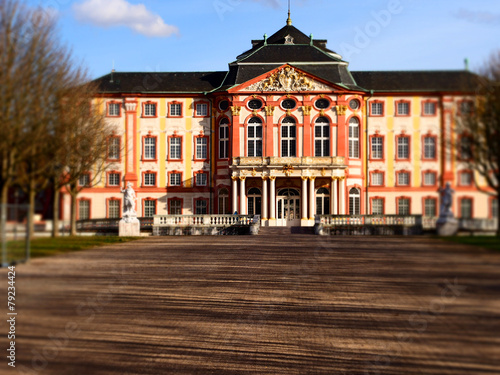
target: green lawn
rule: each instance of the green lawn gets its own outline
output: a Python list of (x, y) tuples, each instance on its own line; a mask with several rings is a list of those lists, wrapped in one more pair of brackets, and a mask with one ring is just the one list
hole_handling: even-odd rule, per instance
[(495, 250), (500, 251), (500, 238), (493, 236), (455, 236), (451, 237), (443, 237), (444, 240), (457, 243), (483, 247), (488, 248)]
[[(83, 250), (95, 247), (109, 244), (120, 243), (131, 241), (138, 239), (137, 237), (100, 236), (67, 236), (69, 237), (47, 238), (36, 238), (31, 241), (31, 247), (30, 255), (32, 258), (49, 256), (59, 254), (75, 251)], [(9, 263), (13, 261), (24, 259), (25, 253), (25, 241), (9, 241), (7, 244), (8, 259)]]

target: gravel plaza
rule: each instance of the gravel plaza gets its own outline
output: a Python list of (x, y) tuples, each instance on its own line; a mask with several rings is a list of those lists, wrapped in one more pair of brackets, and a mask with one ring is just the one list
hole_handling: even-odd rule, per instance
[[(156, 237), (48, 258), (41, 258), (16, 266), (16, 369), (8, 367), (6, 357), (0, 367), (0, 374), (204, 374), (479, 374), (500, 374), (500, 253), (448, 243), (425, 237), (325, 237), (277, 232), (258, 236), (176, 237)], [(7, 290), (7, 269), (1, 269), (2, 290)], [(1, 343), (8, 348), (6, 334)]]

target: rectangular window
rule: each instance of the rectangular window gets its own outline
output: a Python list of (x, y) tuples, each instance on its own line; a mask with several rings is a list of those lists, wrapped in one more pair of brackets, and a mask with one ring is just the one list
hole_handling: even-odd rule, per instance
[(170, 210), (169, 214), (172, 215), (182, 215), (182, 201), (178, 199), (174, 199), (170, 200)]
[(372, 137), (371, 140), (371, 158), (374, 159), (383, 159), (383, 137)]
[(429, 217), (435, 217), (437, 216), (437, 212), (436, 201), (435, 199), (425, 199), (424, 202), (424, 216)]
[(156, 216), (156, 201), (152, 200), (145, 200), (144, 203), (144, 216), (147, 217), (153, 217), (155, 214)]
[(383, 114), (383, 103), (381, 102), (373, 102), (375, 103), (371, 103), (371, 115), (374, 116), (382, 116)]
[(498, 210), (499, 208), (498, 203), (498, 199), (492, 199), (491, 202), (491, 214), (493, 219), (499, 218), (498, 217)]
[(156, 104), (154, 103), (146, 103), (144, 106), (144, 116), (149, 117), (155, 117), (156, 115)]
[(178, 103), (172, 103), (174, 104), (170, 104), (170, 116), (174, 117), (178, 117), (182, 116), (182, 105)]
[(383, 215), (384, 213), (384, 200), (382, 199), (373, 199), (372, 202), (372, 214), (375, 215)]
[(436, 138), (427, 136), (428, 137), (424, 137), (424, 159), (435, 159), (436, 157)]
[(118, 200), (109, 200), (108, 203), (108, 218), (119, 218), (120, 216), (120, 201)]
[(78, 215), (79, 220), (88, 220), (90, 217), (90, 201), (86, 200), (80, 200), (79, 203), (79, 210), (78, 208), (79, 217)]
[(144, 176), (144, 186), (156, 186), (156, 173), (145, 173)]
[(436, 114), (436, 102), (424, 102), (424, 115), (429, 116), (431, 116)]
[(118, 103), (109, 103), (108, 106), (108, 116), (112, 116), (115, 117), (120, 116), (120, 104)]
[(467, 198), (463, 198), (462, 200), (461, 198), (461, 218), (465, 219), (469, 219), (472, 218), (472, 199)]
[(174, 173), (170, 174), (170, 186), (181, 186), (181, 174), (179, 173)]
[(407, 102), (398, 102), (397, 105), (397, 115), (402, 116), (406, 116), (410, 114), (410, 104)]
[(181, 142), (182, 138), (178, 137), (174, 137), (176, 138), (170, 138), (170, 159), (181, 159)]
[(464, 160), (470, 160), (472, 157), (472, 145), (471, 140), (469, 136), (462, 136), (460, 139), (459, 150), (459, 154), (461, 159)]
[(109, 173), (108, 176), (108, 185), (111, 186), (119, 186), (120, 184), (120, 174), (118, 173)]
[(219, 130), (219, 157), (220, 159), (224, 159), (228, 158), (229, 152), (229, 129), (228, 125), (220, 125)]
[(398, 178), (398, 185), (405, 186), (409, 185), (410, 183), (410, 173), (406, 172), (401, 172), (397, 174)]
[(108, 159), (116, 160), (119, 159), (120, 155), (120, 138), (116, 137), (112, 137), (108, 139)]
[(384, 181), (384, 174), (379, 172), (375, 173), (372, 173), (372, 177), (371, 184), (374, 186), (379, 186), (383, 185)]
[(207, 157), (207, 138), (196, 138), (196, 159), (206, 159)]
[(468, 172), (461, 172), (460, 175), (459, 182), (461, 186), (468, 186), (472, 185), (472, 173)]
[(86, 187), (90, 186), (90, 175), (88, 173), (84, 173), (86, 174), (82, 174), (79, 178), (79, 180), (78, 182), (79, 186), (86, 186)]
[(436, 182), (436, 174), (431, 172), (425, 172), (424, 175), (424, 186), (435, 186)]
[(198, 215), (206, 215), (208, 211), (207, 210), (207, 201), (205, 200), (196, 200), (195, 203), (195, 214)]
[(262, 156), (262, 126), (259, 124), (249, 123), (248, 128), (248, 157), (258, 157)]
[(409, 159), (409, 137), (398, 137), (397, 140), (397, 158), (400, 159)]
[(406, 198), (401, 198), (403, 199), (398, 199), (398, 215), (410, 215), (410, 200)]
[(196, 181), (196, 186), (207, 186), (207, 174), (205, 173), (200, 173), (196, 174), (195, 183)]
[(144, 159), (152, 160), (156, 159), (156, 138), (152, 137), (146, 137), (148, 138), (144, 138)]
[(353, 118), (350, 120), (349, 127), (349, 157), (352, 158), (359, 158), (359, 121), (357, 118)]
[(204, 103), (200, 103), (196, 104), (196, 116), (208, 116), (208, 105)]

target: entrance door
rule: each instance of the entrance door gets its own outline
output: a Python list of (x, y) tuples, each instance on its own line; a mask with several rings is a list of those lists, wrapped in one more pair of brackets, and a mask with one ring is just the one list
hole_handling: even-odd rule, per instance
[(294, 189), (284, 189), (278, 192), (277, 203), (277, 226), (300, 226), (300, 195), (298, 191)]

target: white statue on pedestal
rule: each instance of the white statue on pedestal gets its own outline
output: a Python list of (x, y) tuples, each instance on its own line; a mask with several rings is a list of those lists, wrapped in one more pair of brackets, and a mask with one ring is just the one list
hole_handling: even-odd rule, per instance
[(455, 191), (452, 189), (449, 182), (447, 182), (445, 186), (445, 188), (440, 188), (439, 191), (441, 195), (440, 216), (440, 218), (453, 218), (453, 214), (451, 210), (452, 203), (453, 199), (453, 195)]
[(126, 223), (130, 223), (138, 221), (136, 212), (134, 208), (135, 206), (136, 194), (132, 187), (132, 183), (128, 182), (126, 189), (121, 189), (121, 191), (124, 195), (124, 209), (123, 216), (122, 220)]
[(439, 190), (441, 198), (440, 213), (439, 218), (436, 223), (437, 234), (441, 236), (452, 236), (457, 234), (459, 228), (459, 222), (454, 218), (453, 213), (451, 210), (453, 199), (454, 190), (451, 187), (450, 183), (446, 182), (445, 188), (440, 188)]

